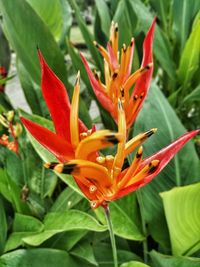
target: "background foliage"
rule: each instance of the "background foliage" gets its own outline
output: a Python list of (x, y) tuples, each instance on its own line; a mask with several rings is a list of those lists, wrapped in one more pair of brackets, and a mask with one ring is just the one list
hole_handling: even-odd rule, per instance
[[(76, 73), (80, 68), (82, 83), (80, 116), (89, 128), (93, 122), (103, 124), (109, 128), (116, 128), (109, 116), (95, 100), (100, 113), (95, 116), (88, 111), (94, 96), (87, 76), (79, 56), (80, 51), (84, 52), (92, 66), (99, 71), (103, 71), (103, 62), (93, 43), (93, 39), (106, 46), (111, 20), (118, 22), (120, 35), (119, 44), (128, 43), (133, 35), (137, 41), (132, 69), (139, 68), (142, 55), (142, 41), (154, 17), (158, 16), (154, 42), (154, 76), (149, 95), (133, 127), (132, 135), (153, 127), (158, 127), (158, 133), (147, 142), (144, 147), (146, 155), (155, 152), (188, 130), (200, 128), (200, 82), (199, 77), (200, 61), (200, 2), (195, 0), (173, 0), (168, 1), (158, 0), (97, 0), (93, 1), (57, 0), (52, 1), (22, 0), (0, 0), (1, 25), (0, 30), (0, 65), (5, 67), (9, 75), (5, 78), (0, 79), (0, 86), (6, 83), (14, 75), (9, 70), (11, 56), (15, 53), (17, 72), (24, 94), (33, 114), (28, 114), (21, 110), (15, 110), (14, 123), (19, 122), (19, 113), (40, 124), (52, 129), (47, 109), (41, 96), (40, 83), (40, 70), (36, 47), (39, 47), (49, 65), (64, 83), (70, 96)], [(19, 138), (20, 150), (20, 157), (3, 146), (0, 147), (0, 266), (27, 267), (31, 263), (33, 267), (60, 266), (94, 266), (107, 267), (112, 266), (112, 256), (106, 223), (101, 208), (94, 212), (90, 210), (88, 202), (80, 193), (73, 181), (72, 177), (59, 175), (43, 168), (43, 160), (52, 160), (52, 156), (24, 131)], [(199, 161), (200, 141), (198, 136), (193, 142), (188, 143), (164, 170), (161, 174), (145, 187), (111, 204), (111, 215), (117, 240), (118, 254), (121, 267), (153, 266), (158, 267), (176, 266), (195, 267), (200, 266), (200, 248), (199, 177), (200, 166)], [(8, 96), (4, 92), (0, 92), (0, 112), (5, 113), (13, 108)], [(1, 135), (9, 132), (1, 126), (0, 131)]]

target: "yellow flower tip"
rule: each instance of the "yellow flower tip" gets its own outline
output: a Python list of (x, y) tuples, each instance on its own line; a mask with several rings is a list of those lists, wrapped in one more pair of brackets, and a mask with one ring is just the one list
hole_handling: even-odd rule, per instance
[(126, 44), (124, 43), (123, 42), (122, 49), (125, 54), (127, 47), (126, 49)]
[(80, 83), (80, 71), (79, 69), (77, 75), (75, 85), (79, 85)]
[(97, 187), (95, 185), (91, 185), (89, 188), (89, 192), (92, 194), (93, 194), (97, 191)]
[(143, 152), (143, 148), (144, 147), (140, 146), (136, 154), (136, 158), (138, 159), (142, 157)]
[(119, 133), (111, 133), (106, 136), (105, 137), (105, 141), (113, 144), (113, 145), (117, 144), (121, 141), (122, 137), (123, 136)]
[(114, 29), (116, 33), (117, 31), (118, 33), (118, 23), (115, 23)]
[(130, 46), (131, 48), (134, 43), (134, 38), (132, 37), (131, 39)]
[(96, 70), (94, 70), (94, 75), (96, 80), (99, 81), (100, 79), (100, 78)]
[(105, 157), (101, 156), (98, 156), (96, 159), (96, 161), (100, 164), (104, 164), (106, 160)]
[(94, 40), (93, 42), (94, 46), (97, 46), (95, 47), (99, 48), (99, 44)]
[(115, 71), (112, 76), (112, 79), (115, 80), (116, 79), (118, 75), (118, 71)]
[(121, 88), (120, 91), (121, 94), (121, 98), (124, 98), (125, 93), (124, 88)]
[(157, 132), (157, 128), (153, 128), (151, 129), (145, 133), (145, 137), (149, 137), (155, 133)]
[(60, 163), (58, 164), (54, 167), (54, 170), (59, 173), (62, 173), (64, 168), (64, 164)]
[(158, 165), (160, 161), (158, 160), (154, 160), (150, 162), (148, 168), (149, 166), (148, 174), (150, 174), (154, 172), (157, 168)]
[(148, 64), (144, 67), (145, 70), (149, 70), (153, 65), (153, 62), (152, 62)]
[(46, 164), (45, 162), (43, 166), (48, 169), (50, 168), (51, 164), (50, 162), (46, 162)]

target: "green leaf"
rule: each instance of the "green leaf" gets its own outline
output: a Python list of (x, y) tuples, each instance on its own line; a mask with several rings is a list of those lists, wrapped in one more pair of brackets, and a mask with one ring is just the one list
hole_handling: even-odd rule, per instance
[(196, 219), (200, 217), (200, 208), (199, 210), (200, 196), (199, 192), (200, 190), (200, 183), (195, 184), (182, 187), (178, 187), (166, 192), (160, 193), (163, 200), (165, 213), (169, 230), (171, 243), (172, 247), (173, 255), (190, 255), (199, 250), (200, 248), (200, 220)]
[(119, 266), (122, 267), (150, 267), (150, 266), (140, 262), (132, 261), (130, 262), (124, 263), (121, 265)]
[(199, 103), (200, 99), (200, 85), (198, 85), (191, 93), (186, 96), (183, 100), (184, 103), (189, 102), (191, 102), (198, 101)]
[(200, 263), (200, 259), (199, 258), (183, 257), (178, 256), (174, 257), (161, 254), (153, 250), (150, 254), (151, 258), (153, 262), (153, 266), (156, 267), (194, 267), (199, 267)]
[[(20, 81), (25, 97), (33, 113), (40, 115), (44, 115), (46, 113), (47, 115), (47, 109), (44, 105), (44, 101), (42, 97), (41, 90), (39, 86), (33, 82), (29, 75), (29, 74), (23, 65), (20, 60), (17, 60), (17, 65), (16, 63), (17, 69), (17, 71)], [(44, 114), (44, 110), (46, 111)], [(43, 101), (43, 106), (42, 104)]]
[[(134, 219), (134, 212), (132, 208), (136, 209), (136, 205), (137, 205), (135, 196), (133, 194), (127, 196), (122, 199), (111, 202), (109, 206), (110, 208), (110, 213), (114, 231), (115, 234), (123, 238), (125, 238), (131, 240), (140, 240), (140, 241), (144, 239), (144, 237), (141, 232)], [(106, 224), (105, 215), (102, 208), (98, 208), (100, 209), (95, 210), (97, 217), (105, 224)], [(131, 206), (131, 211), (130, 209)]]
[(74, 9), (75, 15), (77, 22), (82, 34), (86, 44), (91, 54), (97, 65), (99, 69), (103, 72), (103, 67), (101, 58), (99, 54), (99, 52), (95, 46), (94, 47), (93, 40), (94, 40), (91, 34), (88, 29), (86, 24), (83, 19), (80, 13), (79, 7), (78, 6), (75, 0), (69, 0), (69, 2), (73, 9)]
[(183, 85), (184, 89), (190, 82), (194, 74), (197, 70), (199, 66), (200, 58), (200, 45), (199, 41), (200, 31), (200, 17), (198, 14), (198, 18), (196, 22), (193, 27), (192, 31), (185, 45), (184, 49), (182, 53), (179, 67), (178, 72), (178, 76), (179, 82)]
[[(159, 62), (170, 78), (174, 80), (175, 78), (175, 69), (173, 61), (171, 48), (170, 43), (168, 39), (163, 32), (159, 27), (160, 26), (156, 26), (155, 30), (154, 39), (153, 50), (156, 57)], [(135, 1), (130, 1), (131, 6), (138, 18), (138, 31), (141, 30), (145, 32), (146, 33), (150, 26), (153, 20), (153, 16), (151, 12), (149, 10), (142, 2), (138, 0), (133, 0)]]
[(178, 1), (180, 0), (174, 0), (172, 8), (173, 12), (173, 25), (174, 35), (176, 39), (179, 52), (181, 55), (184, 46), (189, 34), (192, 20), (198, 11), (200, 7), (200, 2), (195, 0), (188, 1), (186, 0)]
[(153, 8), (156, 12), (156, 14), (158, 17), (163, 29), (164, 29), (166, 33), (167, 29), (167, 20), (169, 15), (170, 1), (156, 0), (150, 0), (150, 3)]
[(8, 42), (6, 38), (5, 37), (4, 33), (3, 33), (1, 25), (0, 26), (0, 66), (2, 66), (6, 69), (7, 73), (10, 65), (10, 61), (11, 53), (10, 51)]
[[(36, 0), (27, 0), (27, 1), (33, 8), (41, 18), (47, 25), (49, 29), (57, 41), (59, 41), (62, 37), (63, 33), (64, 33), (68, 32), (70, 27), (71, 27), (72, 21), (72, 17), (71, 10), (70, 6), (67, 1), (54, 0), (49, 3), (49, 0), (38, 1)], [(65, 15), (65, 20), (64, 18)]]
[(72, 208), (78, 203), (82, 200), (83, 197), (79, 194), (69, 187), (68, 187), (60, 193), (60, 194), (56, 200), (51, 208), (51, 212), (59, 212), (68, 210)]
[(0, 233), (0, 254), (2, 254), (4, 250), (5, 242), (6, 244), (7, 232), (7, 224), (6, 215), (2, 199), (0, 197), (0, 226), (1, 224)]
[[(164, 215), (163, 205), (159, 193), (168, 190), (173, 187), (192, 183), (198, 181), (199, 173), (199, 160), (192, 142), (190, 140), (165, 168), (160, 174), (144, 187), (138, 191), (141, 196), (144, 209), (142, 212), (145, 221), (148, 225), (150, 233), (155, 240), (160, 243), (162, 247), (167, 248), (169, 247), (169, 239), (167, 227)], [(169, 144), (179, 136), (186, 132), (186, 130), (165, 97), (155, 84), (152, 84), (148, 97), (136, 121), (134, 131), (134, 136), (139, 133), (146, 131), (152, 128), (158, 128), (157, 133), (150, 138), (150, 140), (146, 141), (144, 145), (144, 157), (152, 154)]]
[(94, 256), (93, 248), (91, 244), (90, 245), (89, 240), (81, 240), (70, 252), (70, 254), (78, 257), (79, 258), (84, 260), (89, 263), (93, 265), (98, 266), (98, 265)]
[(20, 214), (16, 213), (15, 216), (13, 224), (13, 231), (9, 237), (7, 241), (5, 250), (6, 252), (12, 250), (13, 250), (20, 246), (24, 243), (22, 239), (27, 236), (33, 235), (33, 234), (41, 232), (44, 226), (43, 225), (39, 220), (33, 217)]
[(109, 37), (109, 33), (111, 22), (110, 16), (109, 14), (109, 10), (107, 5), (105, 1), (106, 0), (95, 0), (95, 4), (96, 4), (97, 11), (99, 15), (101, 23), (101, 28), (104, 33), (107, 37)]
[(33, 246), (37, 246), (41, 244), (46, 240), (58, 233), (74, 230), (87, 230), (101, 232), (106, 230), (107, 228), (106, 226), (99, 224), (97, 220), (96, 220), (91, 216), (86, 213), (76, 210), (68, 210), (70, 211), (52, 213), (48, 213), (45, 218), (44, 221), (44, 228), (43, 232), (40, 233), (33, 236), (27, 237), (22, 240), (26, 243)]
[(12, 205), (14, 210), (21, 213), (28, 214), (30, 211), (26, 203), (23, 202), (21, 198), (21, 189), (13, 179), (7, 174), (6, 170), (2, 169), (0, 169), (0, 178), (1, 176), (0, 183), (0, 192)]
[(48, 64), (64, 83), (67, 85), (67, 75), (65, 66), (64, 61), (64, 57), (54, 39), (49, 29), (28, 3), (27, 1), (15, 0), (15, 12), (13, 12), (13, 5), (12, 1), (8, 1), (0, 0), (0, 6), (1, 12), (3, 16), (3, 28), (10, 43), (12, 47), (16, 52), (18, 57), (28, 72), (30, 77), (38, 84), (40, 84), (40, 70), (36, 47), (38, 46), (43, 54)]
[[(111, 246), (110, 244), (103, 243), (99, 243), (94, 245), (94, 249), (95, 257), (96, 258), (98, 262), (100, 267), (109, 267), (114, 266), (113, 259), (112, 251)], [(123, 264), (122, 263), (134, 260), (139, 261), (140, 259), (137, 255), (130, 251), (122, 249), (117, 249), (118, 258), (119, 264)]]
[(0, 257), (0, 266), (9, 267), (26, 267), (31, 265), (31, 267), (53, 267), (57, 266), (62, 267), (78, 267), (82, 266), (83, 267), (87, 267), (92, 266), (80, 261), (75, 258), (70, 256), (67, 252), (61, 250), (42, 248), (38, 248), (40, 249), (31, 249), (27, 250), (23, 249), (17, 250), (13, 252), (8, 253)]

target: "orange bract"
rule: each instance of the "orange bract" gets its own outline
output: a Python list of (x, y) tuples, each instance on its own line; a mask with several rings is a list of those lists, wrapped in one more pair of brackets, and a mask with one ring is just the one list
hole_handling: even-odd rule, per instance
[(124, 108), (127, 128), (130, 128), (142, 106), (148, 92), (152, 75), (153, 69), (152, 47), (155, 22), (154, 20), (149, 31), (146, 36), (143, 45), (143, 60), (140, 69), (131, 74), (132, 64), (134, 49), (134, 38), (132, 38), (130, 43), (127, 47), (124, 43), (121, 49), (121, 54), (118, 50), (118, 27), (117, 23), (112, 22), (110, 33), (110, 39), (107, 45), (107, 50), (95, 41), (94, 44), (104, 58), (104, 75), (105, 85), (100, 79), (97, 73), (93, 74), (89, 67), (89, 66), (83, 55), (81, 56), (89, 77), (92, 86), (97, 98), (104, 108), (109, 111), (117, 124), (118, 121), (117, 117), (118, 113), (117, 110), (118, 98), (121, 98)]

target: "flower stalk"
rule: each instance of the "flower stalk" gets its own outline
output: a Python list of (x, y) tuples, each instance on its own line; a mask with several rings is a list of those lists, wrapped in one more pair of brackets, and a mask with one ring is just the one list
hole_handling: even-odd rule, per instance
[(104, 205), (103, 206), (105, 215), (107, 223), (110, 236), (111, 243), (113, 255), (114, 267), (118, 267), (118, 265), (117, 250), (116, 245), (115, 238), (113, 230), (113, 226), (110, 215), (110, 210), (108, 204)]

